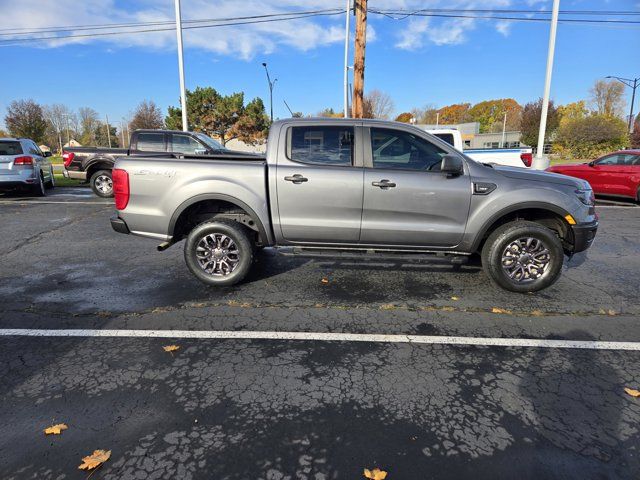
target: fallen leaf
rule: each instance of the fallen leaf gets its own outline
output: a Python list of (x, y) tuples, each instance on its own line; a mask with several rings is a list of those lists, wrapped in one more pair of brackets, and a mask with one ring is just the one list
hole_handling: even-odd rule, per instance
[(53, 434), (54, 435), (60, 435), (62, 431), (67, 429), (68, 427), (66, 424), (62, 423), (61, 424), (57, 424), (49, 427), (44, 430), (44, 433), (47, 435)]
[(459, 300), (459, 297), (457, 296), (453, 296), (452, 295), (451, 300), (455, 301)]
[(535, 309), (536, 310), (532, 310), (531, 315), (536, 316), (543, 316), (544, 314), (541, 310)]
[(392, 310), (396, 308), (395, 305), (391, 304), (384, 304), (380, 305), (379, 309), (384, 310)]
[(629, 388), (626, 388), (624, 389), (627, 394), (633, 397), (640, 397), (640, 391), (638, 390), (633, 389)]
[(443, 311), (451, 312), (455, 311), (454, 307), (449, 306), (445, 306), (440, 309)]
[(111, 451), (100, 450), (96, 450), (90, 455), (82, 458), (83, 462), (78, 468), (84, 470), (92, 470), (101, 465), (109, 459), (111, 455)]
[(609, 316), (616, 316), (617, 314), (616, 310), (610, 309), (606, 311)]
[(163, 346), (164, 351), (170, 353), (178, 350), (180, 347), (176, 345), (169, 345), (167, 346)]
[(323, 284), (327, 284), (329, 283), (329, 279), (325, 277), (324, 276), (321, 280), (322, 285)]
[(492, 313), (501, 314), (511, 314), (511, 311), (504, 309), (496, 307), (493, 307), (492, 309)]
[(381, 470), (376, 467), (372, 470), (364, 469), (364, 473), (365, 478), (373, 480), (384, 480), (387, 476), (387, 472)]

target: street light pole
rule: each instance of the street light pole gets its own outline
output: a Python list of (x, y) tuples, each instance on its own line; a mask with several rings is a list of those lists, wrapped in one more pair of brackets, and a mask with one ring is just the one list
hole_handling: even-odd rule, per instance
[(108, 141), (109, 148), (111, 148), (111, 140), (109, 122), (108, 117), (109, 116), (105, 115), (106, 122), (106, 126)]
[(624, 84), (632, 89), (632, 96), (630, 110), (628, 125), (629, 129), (629, 133), (633, 133), (633, 117), (635, 97), (636, 89), (638, 86), (640, 81), (640, 77), (633, 79), (628, 79), (620, 77), (614, 76), (607, 76), (606, 78), (610, 79), (614, 79)]
[(550, 31), (548, 52), (544, 90), (538, 140), (536, 159), (534, 163), (534, 168), (543, 170), (549, 167), (549, 159), (543, 156), (547, 117), (551, 83), (552, 72), (553, 68), (555, 47), (560, 0), (554, 0), (553, 4)]
[(266, 74), (269, 86), (270, 94), (270, 119), (272, 124), (273, 122), (273, 90), (275, 83), (277, 80), (277, 78), (272, 81), (274, 82), (271, 81), (269, 73), (267, 66), (267, 63), (263, 62), (262, 65), (264, 67)]
[(183, 51), (182, 30), (181, 19), (180, 0), (175, 0), (176, 31), (177, 39), (178, 61), (179, 71), (180, 89), (183, 131), (188, 131), (187, 110), (184, 67), (183, 58)]
[(503, 125), (502, 133), (501, 148), (504, 148), (505, 143), (506, 129), (506, 125), (507, 113), (505, 110), (504, 114)]

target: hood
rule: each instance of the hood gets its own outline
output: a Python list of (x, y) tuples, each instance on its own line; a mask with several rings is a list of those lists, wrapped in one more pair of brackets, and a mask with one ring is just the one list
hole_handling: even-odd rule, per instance
[(590, 188), (589, 183), (584, 180), (556, 173), (547, 172), (538, 170), (532, 170), (515, 167), (494, 166), (495, 170), (506, 177), (511, 178), (528, 181), (532, 181), (559, 184), (577, 188)]

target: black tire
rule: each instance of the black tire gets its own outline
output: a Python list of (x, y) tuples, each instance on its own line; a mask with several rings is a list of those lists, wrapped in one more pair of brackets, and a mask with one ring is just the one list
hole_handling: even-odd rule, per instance
[[(190, 232), (186, 240), (184, 250), (185, 261), (192, 274), (205, 284), (216, 286), (228, 286), (236, 284), (244, 279), (252, 265), (254, 254), (254, 247), (246, 227), (232, 220), (220, 219), (205, 222), (198, 225)], [(229, 266), (233, 260), (232, 248), (225, 250), (225, 244), (214, 246), (213, 240), (217, 241), (223, 237), (231, 239), (237, 250), (235, 266), (228, 272), (224, 265)], [(204, 256), (203, 251), (199, 249), (202, 245), (206, 245), (209, 256)], [(215, 255), (225, 256), (216, 260)], [(198, 253), (202, 254), (199, 260)], [(211, 270), (206, 272), (205, 267)], [(227, 242), (227, 246), (233, 245)], [(228, 251), (229, 255), (224, 254)], [(204, 267), (201, 262), (205, 263)]]
[(637, 192), (636, 197), (636, 201), (639, 205), (640, 203), (640, 188), (639, 186)]
[(94, 193), (98, 196), (104, 198), (109, 198), (113, 197), (113, 186), (112, 175), (110, 170), (98, 170), (91, 176), (90, 181), (90, 185)]
[(32, 192), (34, 196), (42, 197), (46, 196), (46, 193), (45, 184), (42, 172), (39, 172), (38, 178), (38, 182), (32, 187)]
[(55, 181), (53, 169), (51, 166), (50, 171), (50, 180), (46, 182), (45, 187), (49, 189), (53, 189), (55, 186)]
[[(535, 292), (546, 288), (553, 284), (559, 278), (564, 260), (564, 253), (561, 242), (555, 232), (535, 222), (523, 221), (514, 221), (499, 227), (489, 235), (483, 247), (481, 255), (483, 268), (485, 272), (496, 285), (509, 291), (521, 293)], [(533, 239), (529, 244), (528, 239)]]

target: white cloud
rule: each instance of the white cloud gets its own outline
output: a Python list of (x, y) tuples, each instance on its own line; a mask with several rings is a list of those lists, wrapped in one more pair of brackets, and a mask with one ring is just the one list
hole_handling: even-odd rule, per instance
[[(344, 38), (344, 15), (330, 16), (213, 28), (184, 29), (184, 45), (219, 54), (251, 59), (257, 55), (270, 53), (284, 47), (304, 51), (342, 42)], [(169, 0), (131, 0), (125, 4), (119, 0), (0, 0), (0, 29), (31, 28), (71, 25), (89, 25), (174, 20), (174, 3)], [(396, 38), (395, 47), (414, 51), (426, 45), (451, 45), (463, 43), (478, 23), (487, 21), (468, 18), (414, 17), (397, 21), (385, 20), (370, 13), (367, 35), (369, 41), (375, 41), (377, 34), (373, 26), (385, 21)], [(330, 8), (344, 8), (344, 0), (188, 0), (181, 3), (183, 20), (195, 20), (228, 18)], [(130, 34), (51, 40), (46, 43), (30, 44), (45, 47), (56, 47), (72, 43), (102, 42), (109, 48), (137, 46), (158, 49), (175, 49), (175, 32), (170, 30), (161, 32)], [(372, 0), (369, 8), (418, 10), (422, 8), (503, 8), (511, 5), (512, 0)], [(509, 33), (510, 23), (502, 21), (495, 24), (496, 30), (506, 37)], [(169, 25), (143, 27), (139, 29), (170, 28)], [(530, 4), (539, 4), (548, 0), (525, 0)], [(69, 32), (76, 35), (93, 32), (84, 30)], [(56, 34), (42, 33), (47, 36)]]
[[(304, 51), (344, 40), (343, 15), (332, 17), (321, 17), (214, 28), (185, 29), (184, 34), (185, 45), (221, 54), (238, 56), (247, 60), (258, 54), (272, 52), (282, 45)], [(8, 29), (76, 25), (91, 25), (117, 23), (174, 21), (174, 5), (172, 1), (159, 2), (150, 0), (141, 0), (124, 8), (113, 0), (0, 0), (0, 29)], [(182, 20), (228, 18), (289, 12), (297, 10), (310, 10), (343, 7), (345, 2), (338, 0), (260, 0), (219, 0), (214, 2), (207, 0), (191, 0), (182, 3)], [(144, 46), (152, 48), (175, 48), (175, 31), (90, 37), (49, 41), (39, 46), (54, 47), (70, 43), (104, 42), (112, 46)], [(168, 28), (164, 25), (145, 27), (139, 29)], [(92, 32), (77, 30), (71, 33), (75, 35)], [(52, 36), (52, 33), (42, 33), (37, 36)], [(371, 39), (375, 38), (375, 32), (371, 32)]]
[[(475, 29), (479, 22), (488, 22), (490, 21), (471, 18), (460, 18), (426, 17), (415, 16), (398, 22), (408, 22), (407, 26), (398, 29), (396, 47), (407, 50), (415, 50), (430, 44), (438, 46), (445, 45), (454, 45), (464, 43), (468, 38), (468, 33)], [(426, 8), (437, 8), (456, 9), (462, 14), (464, 9), (480, 9), (503, 8), (511, 6), (512, 0), (485, 0), (481, 2), (474, 0), (456, 0), (452, 1), (436, 0), (389, 0), (393, 6), (385, 4), (383, 8), (401, 8), (414, 11)], [(496, 30), (504, 36), (508, 36), (512, 22), (500, 21), (495, 24)], [(547, 0), (527, 0), (531, 3), (539, 3)], [(380, 4), (377, 8), (382, 8)]]
[(496, 30), (500, 33), (506, 37), (510, 34), (511, 27), (512, 23), (507, 21), (499, 21), (496, 25)]

